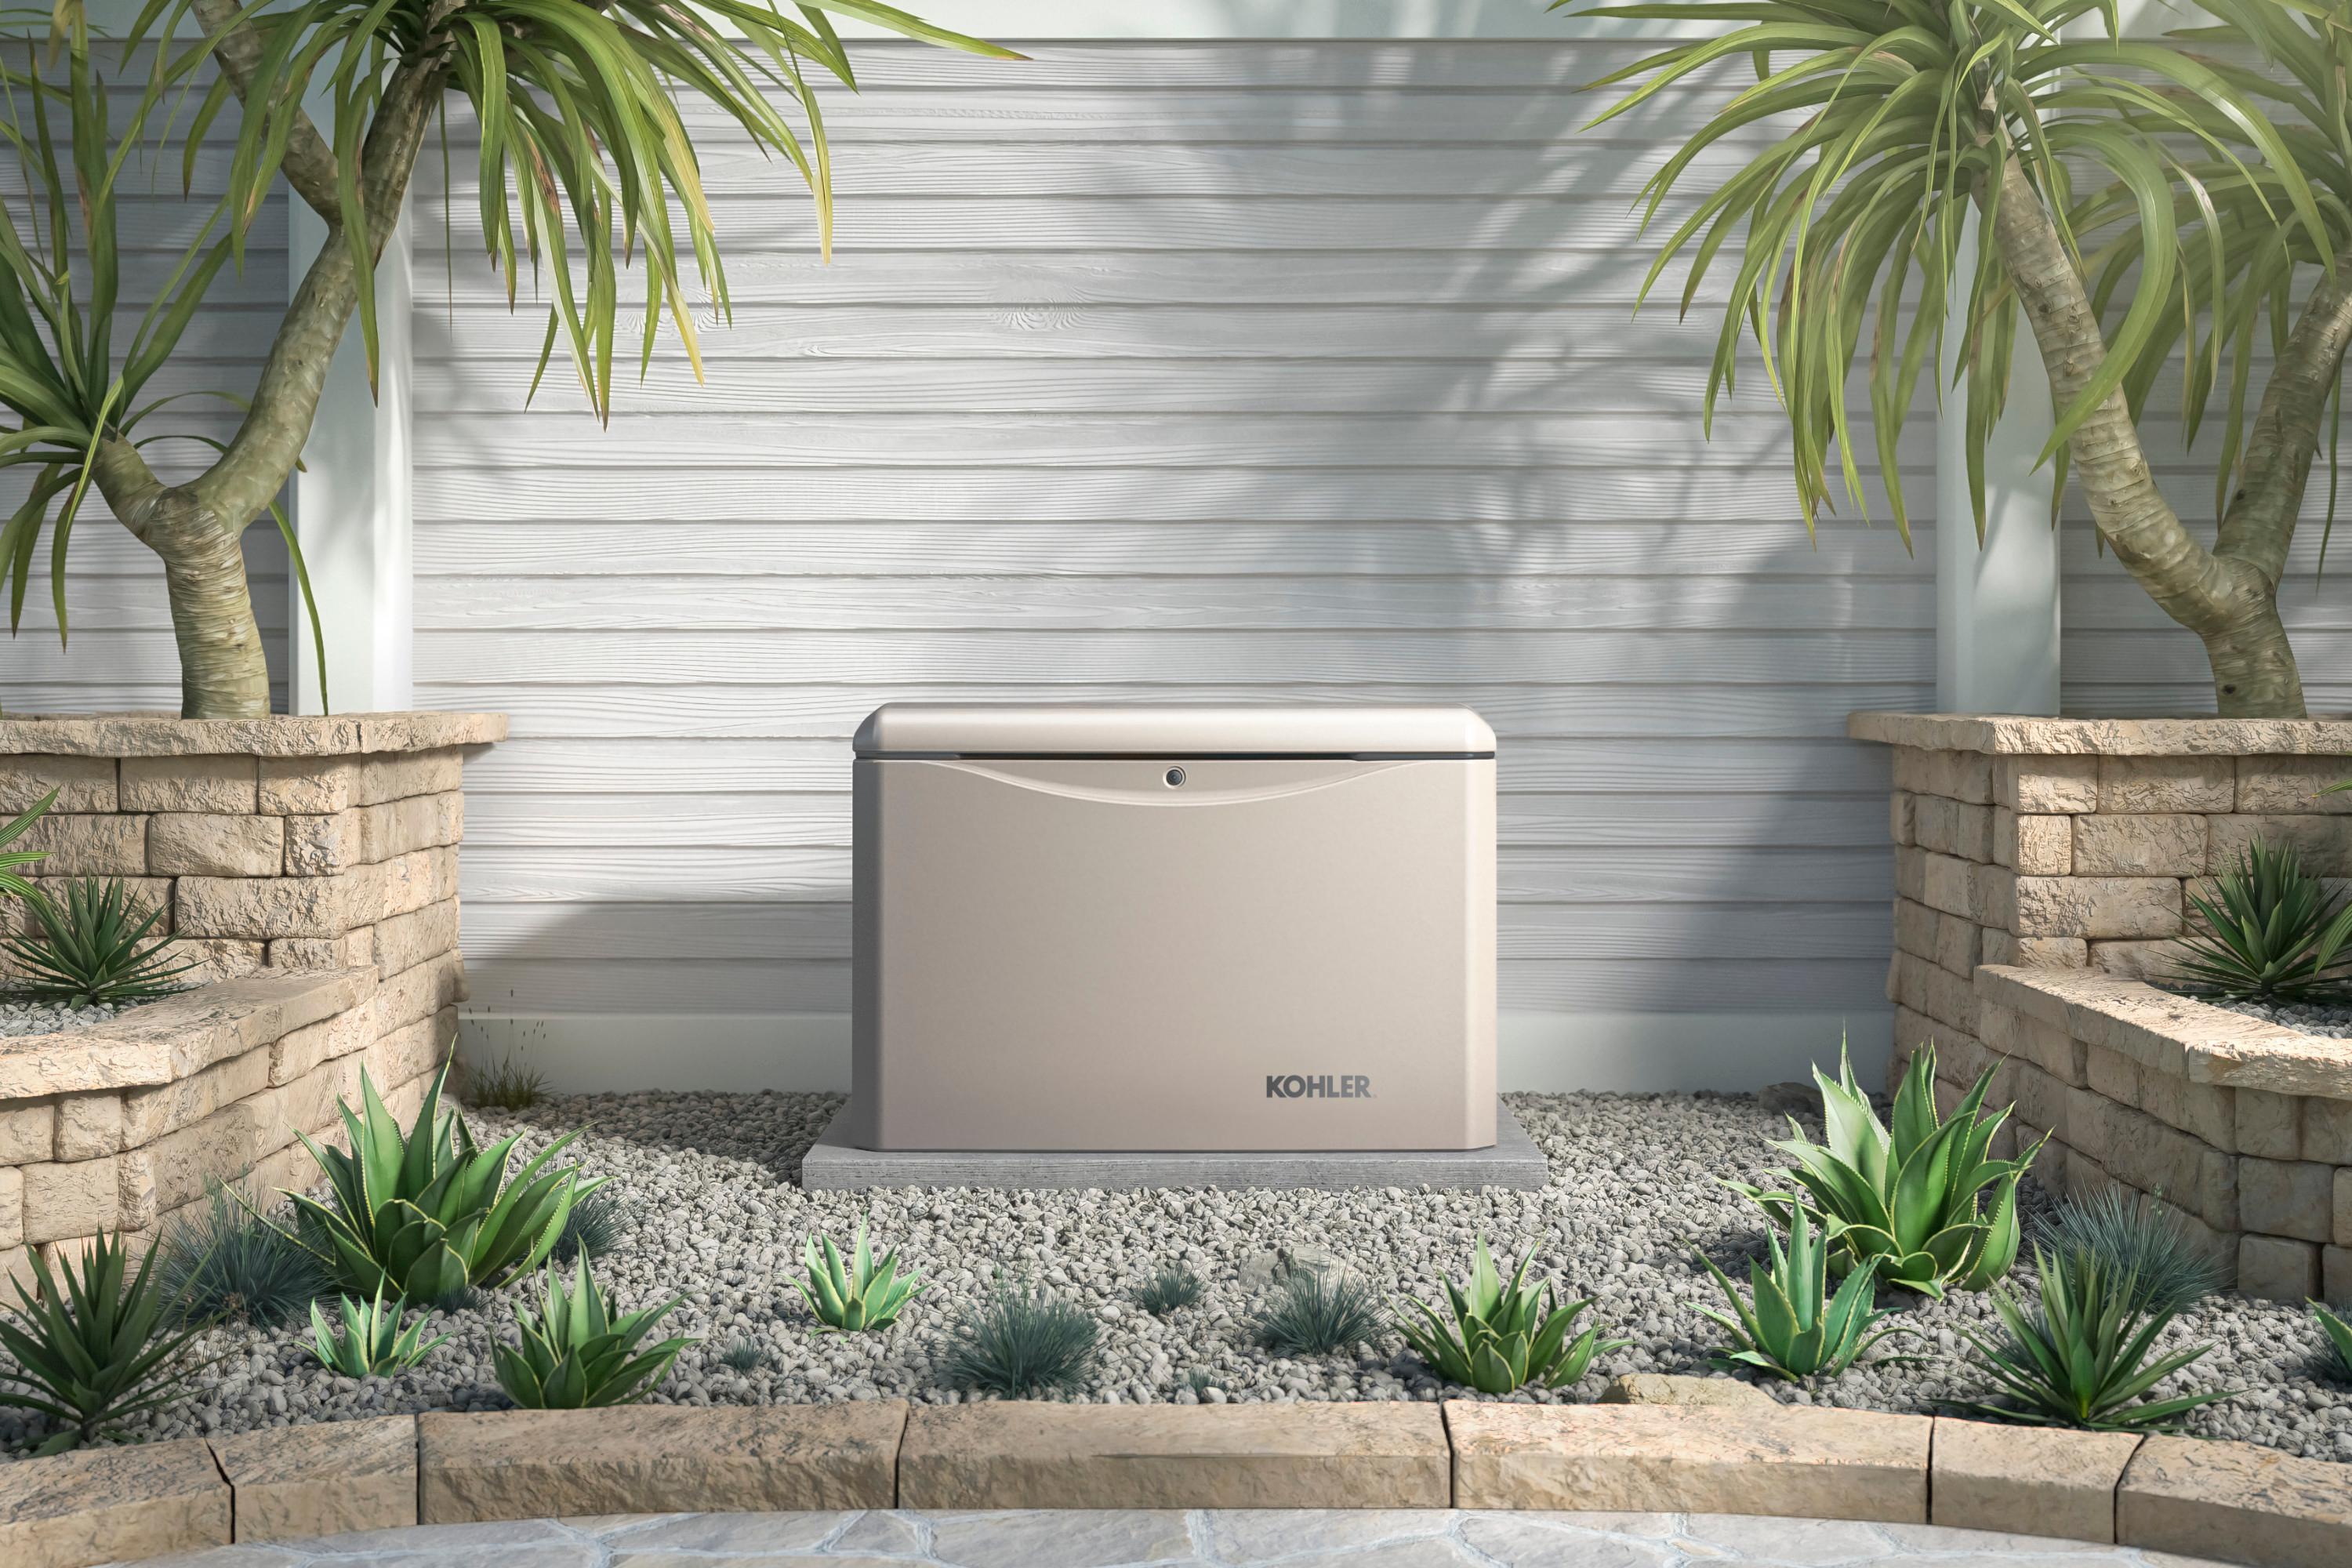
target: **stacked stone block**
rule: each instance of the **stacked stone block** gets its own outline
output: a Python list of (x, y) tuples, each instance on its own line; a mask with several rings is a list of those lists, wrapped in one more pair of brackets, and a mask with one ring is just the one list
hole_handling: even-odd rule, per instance
[(30, 1279), (29, 1256), (37, 1248), (55, 1266), (101, 1231), (125, 1231), (137, 1247), (206, 1200), (209, 1183), (247, 1181), (257, 1190), (310, 1186), (318, 1176), (297, 1132), (321, 1138), (339, 1134), (338, 1100), (356, 1098), (362, 1068), (401, 1106), (414, 1106), (439, 1059), (427, 1030), (379, 1031), (375, 970), (264, 972), (161, 1001), (94, 1025), (41, 1037), (0, 1041), (0, 1278)]
[(1987, 965), (1977, 973), (1981, 1042), (1947, 1047), (1956, 1078), (1993, 1069), (1993, 1100), (2015, 1100), (2020, 1139), (2045, 1142), (2036, 1173), (2051, 1190), (2083, 1196), (2114, 1185), (2147, 1195), (2168, 1208), (2248, 1294), (2285, 1300), (2352, 1299), (2352, 1042), (2324, 1039), (2158, 991), (2139, 982), (2089, 968), (2043, 971)]
[(1896, 1005), (1896, 1040), (1975, 1040), (1978, 1023), (1969, 979), (1977, 963), (2100, 970), (2143, 978), (2168, 973), (2196, 915), (2192, 904), (2255, 838), (2297, 847), (2310, 868), (2327, 879), (2352, 877), (2352, 795), (2321, 793), (2352, 771), (2352, 724), (2339, 721), (1971, 720), (1933, 715), (1860, 714), (1852, 732), (1892, 745), (1895, 904), (1888, 996)]
[[(2197, 917), (2192, 905), (2256, 838), (2297, 847), (2310, 868), (2328, 879), (2352, 878), (2352, 795), (2323, 793), (2352, 773), (2352, 723), (2337, 721), (2095, 721), (1857, 713), (1850, 732), (1891, 745), (1896, 893), (1888, 995), (1895, 1005), (1891, 1083), (1923, 1043), (1937, 1047), (1937, 1098), (1948, 1108), (1983, 1069), (1994, 1069), (1993, 1103), (2015, 1100), (2020, 1139), (2049, 1138), (2039, 1170), (2053, 1190), (2081, 1193), (2116, 1184), (2166, 1203), (2252, 1294), (2299, 1300), (2326, 1287), (2341, 1300), (2352, 1286), (2352, 1042), (2315, 1038), (2175, 996), (2142, 982), (2169, 973)], [(2239, 1063), (2249, 1052), (2264, 1065), (2251, 1076)]]
[[(142, 1230), (184, 1195), (170, 1176), (197, 1170), (233, 1179), (238, 1163), (282, 1156), (293, 1132), (331, 1129), (336, 1094), (355, 1094), (360, 1064), (401, 1109), (453, 1047), (465, 986), (459, 945), (458, 853), (465, 821), (461, 773), (467, 752), (505, 734), (498, 715), (413, 713), (237, 721), (184, 721), (146, 715), (0, 719), (0, 820), (55, 790), (54, 805), (23, 845), (47, 853), (32, 880), (55, 895), (74, 877), (120, 878), (152, 910), (206, 996), (233, 983), (308, 984), (308, 976), (361, 971), (368, 976), (366, 1005), (330, 1039), (316, 1032), (278, 1054), (301, 1070), (237, 1059), (138, 1086), (140, 1093), (180, 1097), (218, 1137), (171, 1144), (154, 1196), (130, 1174), (114, 1182), (111, 1210), (95, 1160), (131, 1154), (180, 1127), (112, 1126), (110, 1095), (29, 1102), (0, 1093), (0, 1162), (57, 1166), (34, 1180), (33, 1212), (113, 1216), (101, 1223)], [(44, 1037), (49, 1046), (0, 1041), (0, 1062), (27, 1050), (83, 1052), (103, 1060), (112, 1034), (134, 1020), (170, 1019), (185, 998), (126, 1014), (112, 1026)], [(222, 1118), (231, 1107), (256, 1104), (266, 1089), (292, 1116), (268, 1134)], [(0, 1175), (0, 1252), (65, 1238), (49, 1219), (8, 1240), (6, 1177)], [(30, 912), (0, 906), (0, 918), (31, 930)], [(51, 1152), (37, 1162), (25, 1151), (46, 1141)]]

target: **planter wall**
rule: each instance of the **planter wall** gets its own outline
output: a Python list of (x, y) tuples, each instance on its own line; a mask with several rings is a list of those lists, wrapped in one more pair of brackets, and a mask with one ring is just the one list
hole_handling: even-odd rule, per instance
[(2247, 1293), (2288, 1300), (2352, 1287), (2352, 1041), (2324, 1040), (2164, 993), (2142, 981), (2168, 971), (2194, 912), (2188, 902), (2255, 838), (2296, 846), (2312, 869), (2333, 879), (2352, 877), (2352, 795), (2320, 793), (2352, 773), (2352, 721), (2118, 720), (2115, 721), (1857, 713), (1849, 732), (1894, 749), (1895, 946), (1886, 993), (1895, 1005), (1894, 1075), (1922, 1042), (1938, 1046), (1939, 1097), (1949, 1102), (1986, 1067), (1995, 1067), (1994, 1100), (2016, 1100), (2024, 1135), (2052, 1134), (2039, 1172), (2047, 1186), (2081, 1194), (2113, 1183), (2157, 1197), (2177, 1211)]
[[(184, 954), (203, 961), (197, 981), (261, 980), (369, 971), (363, 1019), (344, 1022), (334, 1056), (355, 1077), (362, 1060), (381, 1088), (410, 1094), (453, 1045), (464, 984), (457, 894), (467, 750), (503, 738), (507, 722), (499, 715), (424, 712), (246, 721), (191, 721), (142, 714), (0, 719), (0, 814), (13, 815), (54, 788), (58, 798), (26, 846), (48, 852), (34, 881), (52, 889), (79, 875), (123, 878), (163, 918)], [(195, 1039), (215, 1026), (174, 1009), (247, 1009), (246, 992), (213, 988), (136, 1011), (103, 1027), (0, 1045), (0, 1060), (25, 1058), (15, 1077), (0, 1076), (0, 1126), (17, 1127), (0, 1158), (71, 1165), (138, 1151), (136, 1141), (101, 1152), (80, 1135), (82, 1109), (43, 1097), (86, 1091), (173, 1092), (208, 1115), (295, 1084), (278, 1065), (263, 1079), (247, 1057), (278, 1037), (248, 1016), (235, 1051)], [(80, 1053), (102, 1059), (117, 1032), (134, 1026), (179, 1038), (167, 1077), (85, 1083), (40, 1077)], [(221, 1122), (217, 1140), (189, 1135), (164, 1161), (173, 1171), (231, 1178), (277, 1148), (250, 1147)], [(185, 1195), (185, 1180), (149, 1200), (131, 1174), (109, 1224), (141, 1230)], [(12, 1237), (0, 1185), (0, 1252), (70, 1239), (53, 1218)], [(81, 1172), (89, 1215), (105, 1212), (95, 1172)], [(290, 1120), (306, 1132), (332, 1125), (333, 1094), (325, 1095), (326, 1121)], [(50, 1152), (36, 1154), (39, 1126), (49, 1128)], [(202, 1148), (202, 1157), (185, 1165), (179, 1152)]]
[(2352, 795), (2318, 793), (2352, 773), (2352, 721), (2104, 721), (1861, 713), (1850, 720), (1850, 734), (1893, 747), (1895, 950), (1887, 985), (1900, 1043), (1948, 1030), (1973, 1037), (1977, 1005), (1969, 981), (1978, 963), (2100, 970), (2138, 977), (2161, 969), (2189, 913), (2186, 895), (2214, 871), (2231, 866), (2252, 838), (2294, 844), (2322, 876), (2352, 877)]
[(205, 1200), (209, 1182), (249, 1176), (258, 1189), (310, 1185), (312, 1162), (295, 1136), (339, 1131), (338, 1098), (356, 1097), (361, 1067), (404, 1104), (416, 1099), (444, 1050), (433, 1019), (380, 1035), (376, 972), (362, 967), (323, 972), (287, 971), (222, 982), (131, 1010), (100, 1024), (0, 1043), (0, 1275), (29, 1279), (29, 1250), (39, 1248), (52, 1262), (101, 1231), (121, 1229), (142, 1238)]
[(1940, 1031), (1938, 1071), (1950, 1096), (1989, 1067), (1995, 1071), (1990, 1099), (2016, 1101), (2021, 1137), (2050, 1136), (2036, 1173), (2046, 1187), (2081, 1196), (2115, 1184), (2151, 1196), (2175, 1212), (2247, 1294), (2294, 1302), (2318, 1296), (2352, 1300), (2352, 1041), (2317, 1038), (2092, 969), (2041, 970), (1986, 965), (1976, 973), (1977, 1038)]

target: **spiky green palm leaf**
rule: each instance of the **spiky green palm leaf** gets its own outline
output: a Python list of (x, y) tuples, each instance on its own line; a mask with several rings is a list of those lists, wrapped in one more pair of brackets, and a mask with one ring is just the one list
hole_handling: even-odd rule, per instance
[[(642, 371), (666, 318), (700, 375), (696, 290), (727, 321), (730, 303), (685, 102), (712, 109), (755, 148), (789, 164), (809, 186), (828, 254), (833, 225), (830, 151), (815, 83), (858, 84), (830, 14), (972, 54), (1020, 58), (873, 0), (705, 0), (688, 6), (660, 0), (147, 0), (121, 37), (125, 71), (139, 48), (152, 56), (138, 94), (101, 78), (82, 0), (59, 0), (53, 10), (0, 12), (0, 46), (23, 46), (0, 66), (0, 136), (27, 180), (29, 201), (0, 214), (0, 467), (27, 468), (23, 504), (0, 521), (0, 572), (16, 629), (47, 531), (47, 567), (61, 638), (67, 634), (66, 564), (76, 521), (94, 484), (133, 513), (167, 493), (179, 525), (141, 534), (173, 568), (174, 614), (202, 605), (208, 635), (182, 641), (189, 716), (241, 717), (267, 700), (250, 603), (215, 604), (189, 584), (236, 579), (218, 546), (268, 513), (282, 532), (322, 667), (325, 638), (298, 536), (274, 499), (293, 469), (316, 410), (317, 380), (274, 352), (251, 403), (213, 391), (239, 410), (235, 437), (144, 434), (146, 422), (176, 398), (146, 396), (225, 265), (243, 262), (253, 226), (281, 180), (327, 220), (336, 280), (317, 267), (291, 304), (278, 342), (294, 346), (357, 315), (372, 378), (378, 353), (373, 270), (429, 123), (457, 100), (468, 111), (486, 244), (513, 300), (527, 271), (552, 289), (541, 375), (562, 341), (599, 417), (609, 417), (614, 362), (622, 357), (623, 271), (635, 268), (643, 292)], [(163, 141), (176, 136), (184, 194), (215, 128), (235, 123), (226, 192), (200, 205), (197, 231), (125, 344), (115, 340), (122, 265), (116, 198), (126, 182), (158, 184)], [(198, 442), (211, 466), (181, 486), (158, 477), (141, 449), (167, 438)], [(305, 108), (325, 103), (322, 130)]]
[[(726, 117), (755, 150), (787, 161), (815, 199), (821, 247), (829, 256), (833, 226), (829, 149), (812, 71), (855, 90), (857, 78), (828, 13), (970, 53), (1018, 59), (1014, 52), (936, 26), (879, 0), (802, 0), (792, 14), (764, 0), (707, 0), (690, 8), (658, 0), (611, 0), (591, 6), (554, 0), (297, 0), (245, 16), (260, 42), (259, 79), (292, 84), (247, 105), (230, 176), (231, 241), (240, 251), (263, 195), (284, 166), (302, 105), (301, 82), (331, 88), (334, 113), (327, 139), (341, 170), (353, 169), (396, 62), (428, 66), (471, 110), (483, 237), (513, 299), (525, 269), (543, 275), (554, 290), (541, 374), (562, 337), (595, 410), (608, 416), (618, 333), (621, 258), (642, 260), (642, 368), (667, 316), (699, 376), (701, 365), (690, 282), (728, 319), (729, 296), (698, 157), (679, 106), (685, 93)], [(358, 184), (344, 182), (341, 232), (359, 265), (358, 317), (373, 368), (377, 330)], [(203, 9), (198, 0), (149, 0), (131, 37), (166, 36)], [(212, 55), (217, 37), (159, 63), (148, 96), (160, 100)], [(216, 80), (202, 101), (192, 131), (229, 102), (229, 84)]]
[[(2193, 426), (2226, 378), (2215, 374), (2220, 343), (2243, 342), (2287, 300), (2294, 261), (2332, 262), (2352, 233), (2342, 71), (2351, 60), (2339, 7), (2229, 0), (2210, 8), (2228, 34), (2293, 73), (2285, 87), (2204, 59), (2176, 43), (2079, 35), (2115, 25), (2102, 0), (1689, 0), (1624, 5), (1552, 0), (1586, 16), (1694, 24), (1708, 35), (1676, 41), (1591, 85), (1633, 85), (1596, 125), (1720, 62), (1754, 61), (1756, 82), (1725, 101), (1643, 187), (1643, 224), (1676, 217), (1643, 295), (1678, 256), (1686, 258), (1683, 310), (1719, 265), (1734, 271), (1704, 401), (1707, 421), (1735, 382), (1746, 338), (1790, 419), (1796, 491), (1809, 527), (1841, 492), (1866, 510), (1861, 461), (1874, 453), (1896, 526), (1910, 537), (1897, 442), (1905, 421), (1947, 360), (1969, 376), (1964, 442), (1974, 520), (1983, 529), (1985, 443), (2006, 398), (2017, 317), (1995, 246), (1963, 251), (1965, 221), (1980, 202), (1997, 211), (2005, 165), (2013, 159), (2069, 242), (2120, 216), (2137, 220), (2130, 236), (2083, 258), (2106, 321), (2107, 358), (2057, 420), (2046, 452), (2064, 469), (2063, 442), (2116, 388), (2142, 399), (2191, 322), (2207, 323), (2183, 395)], [(1759, 133), (1772, 138), (1728, 178), (1692, 190), (1700, 154)], [(2225, 457), (2242, 448), (2246, 414), (2242, 369), (2227, 401)], [(1853, 427), (1845, 390), (1856, 371), (1868, 382), (1870, 436)], [(1947, 302), (1965, 302), (1961, 337), (1946, 355)]]
[(34, 900), (39, 896), (36, 887), (18, 873), (46, 858), (47, 851), (15, 849), (7, 847), (26, 834), (54, 803), (58, 792), (54, 788), (4, 826), (0, 824), (0, 896)]
[[(69, 637), (65, 570), (73, 530), (93, 483), (101, 442), (119, 437), (141, 448), (167, 440), (207, 441), (201, 436), (144, 433), (152, 416), (188, 395), (240, 401), (220, 392), (146, 398), (148, 385), (173, 353), (234, 248), (229, 199), (215, 201), (125, 343), (117, 344), (114, 320), (121, 306), (118, 197), (128, 185), (135, 194), (153, 181), (160, 154), (145, 142), (156, 104), (111, 90), (95, 61), (79, 1), (69, 0), (55, 11), (0, 10), (0, 139), (28, 188), (29, 201), (0, 210), (0, 406), (15, 422), (0, 426), (0, 468), (27, 469), (23, 500), (0, 525), (0, 584), (7, 587), (10, 632), (19, 630), (45, 527), (50, 535), (45, 567), (61, 644)], [(308, 604), (307, 573), (289, 531), (289, 542)], [(55, 50), (36, 35), (64, 20)], [(190, 138), (184, 161), (192, 169), (197, 142)]]

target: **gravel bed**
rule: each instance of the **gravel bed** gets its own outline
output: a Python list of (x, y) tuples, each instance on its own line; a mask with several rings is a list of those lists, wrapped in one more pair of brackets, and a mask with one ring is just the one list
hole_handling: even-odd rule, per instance
[(2309, 1036), (2336, 1038), (2352, 1038), (2352, 1004), (2332, 1003), (2271, 1003), (2198, 997), (2208, 1005), (2259, 1019), (2289, 1026)]
[[(556, 1100), (519, 1115), (477, 1114), (478, 1134), (520, 1129), (526, 1150), (585, 1122), (576, 1151), (591, 1173), (610, 1174), (634, 1205), (632, 1220), (596, 1271), (624, 1307), (683, 1294), (664, 1331), (707, 1336), (683, 1356), (658, 1397), (685, 1404), (735, 1404), (896, 1398), (952, 1403), (934, 1370), (959, 1310), (986, 1297), (999, 1265), (1080, 1300), (1102, 1324), (1100, 1373), (1081, 1397), (1106, 1402), (1462, 1397), (1430, 1376), (1391, 1332), (1359, 1354), (1280, 1359), (1253, 1346), (1247, 1321), (1278, 1256), (1323, 1248), (1381, 1289), (1440, 1299), (1439, 1279), (1463, 1273), (1479, 1233), (1501, 1254), (1534, 1246), (1538, 1269), (1598, 1300), (1591, 1316), (1635, 1343), (1604, 1357), (1579, 1386), (1511, 1398), (1586, 1402), (1619, 1372), (1702, 1372), (1718, 1334), (1692, 1307), (1721, 1300), (1691, 1255), (1700, 1246), (1745, 1282), (1741, 1259), (1763, 1244), (1758, 1214), (1716, 1178), (1761, 1176), (1786, 1123), (1748, 1097), (1512, 1096), (1512, 1102), (1552, 1164), (1549, 1185), (1528, 1193), (1153, 1191), (1126, 1194), (904, 1190), (867, 1194), (804, 1194), (795, 1184), (800, 1158), (840, 1103), (824, 1095), (646, 1094)], [(451, 1340), (409, 1374), (357, 1384), (311, 1363), (296, 1331), (215, 1331), (199, 1346), (214, 1361), (191, 1396), (148, 1419), (150, 1436), (167, 1436), (415, 1410), (502, 1407), (488, 1353), (493, 1336), (512, 1337), (511, 1307), (529, 1282), (486, 1293), (478, 1306), (436, 1316)], [(2257, 1441), (2311, 1457), (2352, 1460), (2352, 1391), (2317, 1373), (2325, 1338), (2301, 1309), (2221, 1296), (2194, 1307), (2167, 1332), (2164, 1343), (2218, 1342), (2194, 1373), (2246, 1388), (2243, 1397), (2189, 1418), (2194, 1432)], [(1916, 1364), (1870, 1363), (1813, 1386), (1764, 1384), (1783, 1401), (1919, 1412), (1985, 1394), (1957, 1331), (1993, 1322), (1982, 1294), (1935, 1303), (1887, 1291), (1916, 1337), (1874, 1353), (1917, 1355)], [(888, 1332), (820, 1335), (791, 1285), (804, 1232), (821, 1226), (845, 1244), (861, 1215), (934, 1286)], [(1162, 1321), (1132, 1305), (1129, 1294), (1161, 1262), (1187, 1263), (1207, 1282), (1205, 1300)], [(719, 1359), (738, 1338), (760, 1346), (764, 1363), (746, 1375)], [(26, 1430), (0, 1411), (0, 1442)], [(2031, 1212), (2048, 1201), (2028, 1187)]]
[(112, 1018), (121, 1009), (112, 1004), (102, 1004), (79, 1007), (58, 1004), (0, 999), (0, 1037), (19, 1037), (43, 1035)]

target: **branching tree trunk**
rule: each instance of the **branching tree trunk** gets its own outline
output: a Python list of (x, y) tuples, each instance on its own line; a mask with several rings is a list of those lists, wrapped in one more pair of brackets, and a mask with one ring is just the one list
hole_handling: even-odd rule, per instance
[[(358, 302), (357, 267), (346, 239), (332, 154), (305, 117), (289, 141), (289, 182), (327, 223), (326, 237), (279, 326), (244, 419), (220, 458), (194, 480), (165, 487), (130, 442), (110, 438), (93, 478), (117, 518), (163, 561), (182, 675), (184, 718), (240, 718), (268, 715), (271, 703), (266, 658), (245, 572), (240, 540), (286, 485), (308, 439), (330, 364)], [(389, 81), (361, 153), (361, 186), (371, 257), (379, 257), (391, 233), (443, 83), (443, 63), (435, 58), (401, 64)], [(227, 73), (241, 100), (251, 92), (252, 40), (245, 49), (224, 47)], [(233, 0), (197, 0), (209, 26), (236, 16)]]
[[(2305, 711), (2297, 667), (2274, 600), (2316, 443), (2325, 395), (2341, 364), (2352, 317), (2352, 298), (2323, 283), (2269, 383), (2245, 460), (2246, 482), (2236, 494), (2212, 551), (2196, 542), (2156, 483), (2122, 390), (2113, 391), (2071, 437), (2068, 449), (2097, 528), (2122, 564), (2169, 616), (2201, 637), (2215, 678), (2218, 711), (2231, 717), (2303, 717)], [(2036, 189), (2011, 156), (1994, 216), (1995, 238), (2042, 355), (2057, 408), (2075, 402), (2106, 358), (2105, 339), (2084, 282)]]

